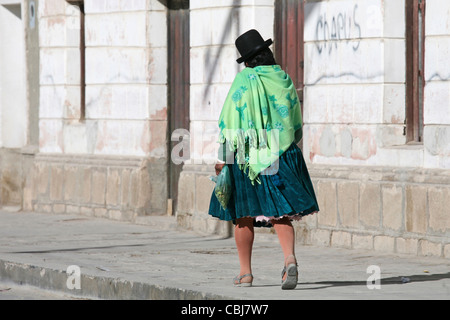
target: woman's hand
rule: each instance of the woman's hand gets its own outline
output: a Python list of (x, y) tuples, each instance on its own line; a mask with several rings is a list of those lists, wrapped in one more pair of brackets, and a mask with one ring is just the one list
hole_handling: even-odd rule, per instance
[(216, 175), (220, 175), (219, 174), (225, 165), (225, 163), (216, 163), (215, 168)]

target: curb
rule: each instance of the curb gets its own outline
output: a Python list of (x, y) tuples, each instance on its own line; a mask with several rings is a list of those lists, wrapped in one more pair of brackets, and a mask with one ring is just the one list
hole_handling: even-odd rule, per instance
[(166, 287), (149, 283), (136, 282), (118, 278), (93, 276), (84, 274), (80, 275), (80, 289), (69, 289), (67, 285), (69, 275), (66, 271), (58, 270), (32, 265), (0, 260), (0, 279), (22, 285), (28, 285), (42, 289), (65, 293), (75, 296), (94, 299), (117, 300), (230, 300), (235, 298), (225, 296), (178, 288)]

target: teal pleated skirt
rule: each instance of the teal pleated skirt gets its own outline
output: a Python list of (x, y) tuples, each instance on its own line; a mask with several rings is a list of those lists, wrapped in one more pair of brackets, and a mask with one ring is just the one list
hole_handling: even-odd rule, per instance
[(287, 216), (292, 220), (296, 220), (302, 217), (319, 211), (318, 205), (313, 187), (301, 150), (294, 142), (279, 158), (278, 165), (274, 164), (271, 168), (271, 174), (260, 174), (259, 178), (261, 182), (252, 184), (246, 173), (240, 170), (236, 161), (232, 164), (226, 164), (229, 166), (232, 183), (234, 189), (226, 210), (223, 209), (213, 192), (211, 196), (209, 211), (209, 215), (225, 221), (231, 221), (235, 224), (237, 219), (245, 217), (254, 217), (254, 227), (271, 227), (270, 219), (278, 219)]

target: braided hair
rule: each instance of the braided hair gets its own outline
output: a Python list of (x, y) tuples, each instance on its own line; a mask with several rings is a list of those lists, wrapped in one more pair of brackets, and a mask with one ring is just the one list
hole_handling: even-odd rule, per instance
[(275, 65), (277, 64), (275, 60), (274, 56), (272, 52), (269, 48), (266, 48), (256, 54), (245, 61), (245, 65), (248, 67), (252, 68), (263, 65)]

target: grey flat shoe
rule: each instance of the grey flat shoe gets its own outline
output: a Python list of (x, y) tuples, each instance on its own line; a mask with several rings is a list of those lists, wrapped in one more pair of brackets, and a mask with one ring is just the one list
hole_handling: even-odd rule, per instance
[[(252, 274), (243, 274), (245, 275), (235, 277), (233, 280), (233, 282), (234, 286), (239, 287), (250, 287), (252, 286), (253, 276)], [(251, 277), (251, 281), (249, 282), (242, 282), (242, 279), (246, 277)]]
[(286, 279), (281, 281), (282, 282), (281, 286), (282, 290), (288, 290), (295, 289), (297, 285), (298, 279), (298, 272), (297, 265), (296, 263), (292, 263), (287, 266), (288, 267), (285, 266), (282, 271), (281, 276), (283, 280), (284, 275), (287, 274)]

